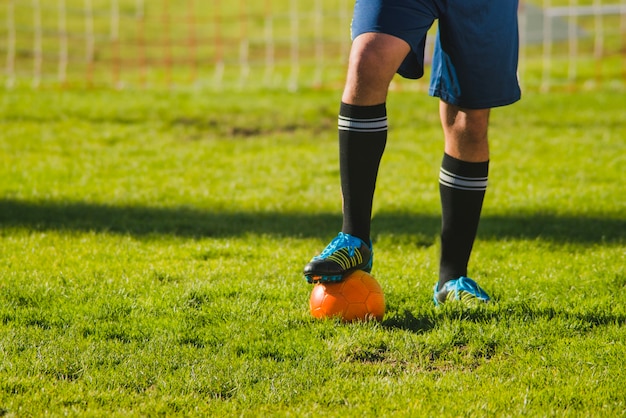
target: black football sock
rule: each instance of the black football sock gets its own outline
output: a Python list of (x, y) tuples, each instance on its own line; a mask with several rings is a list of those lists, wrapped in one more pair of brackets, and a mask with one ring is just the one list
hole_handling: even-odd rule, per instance
[(470, 255), (477, 231), (484, 197), (487, 185), (489, 161), (481, 162), (465, 162), (444, 154), (439, 177), (439, 183), (442, 213), (441, 252), (439, 279), (439, 289), (447, 281), (467, 275), (467, 268)]
[(350, 234), (369, 242), (373, 198), (379, 165), (385, 148), (387, 136), (387, 116), (385, 103), (372, 106), (358, 106), (341, 103), (338, 122), (340, 174), (343, 199), (343, 219), (342, 232)]

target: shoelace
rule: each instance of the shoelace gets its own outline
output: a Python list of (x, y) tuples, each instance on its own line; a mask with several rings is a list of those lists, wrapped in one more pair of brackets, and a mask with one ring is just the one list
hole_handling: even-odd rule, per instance
[[(339, 248), (348, 248), (349, 254), (352, 258), (357, 247), (355, 244), (359, 240), (347, 234), (340, 232), (337, 237), (334, 238), (322, 252), (319, 256), (319, 258), (325, 258), (334, 252)], [(360, 247), (360, 244), (357, 246)]]

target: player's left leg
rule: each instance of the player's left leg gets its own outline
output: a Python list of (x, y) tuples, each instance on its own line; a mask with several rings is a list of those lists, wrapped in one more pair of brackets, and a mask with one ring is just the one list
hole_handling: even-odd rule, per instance
[(440, 276), (434, 292), (434, 299), (437, 304), (452, 299), (488, 301), (490, 297), (472, 280), (467, 278), (467, 266), (475, 238), (487, 184), (489, 160), (489, 148), (487, 136), (490, 108), (511, 104), (520, 98), (520, 91), (517, 79), (518, 32), (517, 27), (517, 0), (474, 0), (469, 2), (464, 0), (446, 0), (447, 6), (439, 18), (439, 30), (435, 45), (429, 93), (441, 99), (440, 114), (445, 137), (445, 152), (439, 177), (442, 213)]
[(441, 166), (439, 180), (442, 214), (441, 253), (439, 279), (434, 291), (434, 299), (437, 304), (452, 299), (488, 301), (490, 297), (472, 280), (467, 278), (468, 263), (478, 227), (484, 197), (487, 185), (489, 158), (488, 132), (489, 109), (465, 109), (440, 101), (440, 116), (445, 138), (445, 152)]

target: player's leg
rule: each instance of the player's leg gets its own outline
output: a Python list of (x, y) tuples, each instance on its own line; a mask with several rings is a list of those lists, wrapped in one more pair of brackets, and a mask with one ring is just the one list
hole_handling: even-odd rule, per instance
[(343, 219), (342, 232), (317, 256), (305, 267), (304, 273), (308, 282), (341, 280), (344, 275), (355, 269), (369, 270), (372, 264), (373, 254), (370, 238), (370, 226), (372, 202), (379, 165), (386, 143), (387, 129), (386, 98), (389, 84), (396, 72), (408, 78), (418, 78), (423, 75), (424, 49), (426, 35), (436, 16), (437, 8), (434, 1), (378, 0), (356, 0), (351, 28), (354, 42), (352, 46), (346, 84), (342, 97), (339, 119), (340, 170), (343, 201)]
[(489, 161), (488, 131), (489, 109), (465, 109), (440, 101), (440, 117), (445, 137), (445, 151), (440, 171), (439, 183), (442, 213), (441, 252), (439, 280), (435, 288), (435, 303), (442, 303), (448, 298), (475, 298), (486, 301), (490, 298), (476, 283), (467, 278), (467, 268), (471, 252), (476, 235), (487, 184)]
[(440, 186), (442, 210), (442, 221), (440, 277), (435, 287), (434, 298), (436, 304), (452, 299), (489, 300), (487, 294), (473, 281), (467, 278), (467, 265), (475, 238), (487, 183), (489, 154), (487, 135), (490, 108), (507, 105), (520, 99), (520, 91), (517, 79), (518, 32), (517, 27), (517, 0), (474, 0), (470, 2), (463, 0), (447, 0), (447, 7), (439, 19), (439, 30), (435, 45), (430, 92), (441, 99), (441, 120), (445, 137), (445, 152), (440, 173)]
[(343, 218), (342, 231), (326, 248), (322, 253), (312, 259), (304, 268), (305, 279), (310, 282), (340, 281), (345, 274), (357, 269), (370, 271), (373, 263), (373, 251), (370, 238), (370, 226), (373, 198), (379, 165), (386, 144), (387, 134), (387, 118), (385, 102), (389, 84), (395, 73), (409, 51), (409, 46), (405, 41), (390, 35), (378, 33), (364, 33), (355, 38), (351, 51), (346, 84), (343, 94), (338, 120), (340, 176), (343, 201)]
[(387, 137), (386, 97), (391, 80), (409, 50), (408, 44), (396, 37), (379, 33), (366, 33), (357, 37), (353, 43), (346, 84), (343, 94), (339, 115), (339, 154), (341, 185), (343, 201), (343, 221), (342, 232), (355, 236), (366, 242), (370, 240), (370, 226), (372, 203), (379, 164), (383, 154)]
[(445, 145), (444, 150), (446, 154), (462, 161), (482, 163), (489, 160), (488, 126), (491, 109), (465, 109), (440, 100), (439, 112), (444, 135)]

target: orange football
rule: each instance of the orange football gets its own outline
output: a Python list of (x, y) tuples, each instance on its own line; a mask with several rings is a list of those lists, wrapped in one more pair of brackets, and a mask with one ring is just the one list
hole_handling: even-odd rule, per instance
[(344, 278), (342, 281), (334, 283), (319, 283), (314, 286), (309, 300), (310, 312), (314, 317), (319, 318), (339, 317), (345, 322), (375, 320), (382, 321), (385, 311), (385, 298), (381, 286), (372, 276), (364, 271), (357, 270)]

